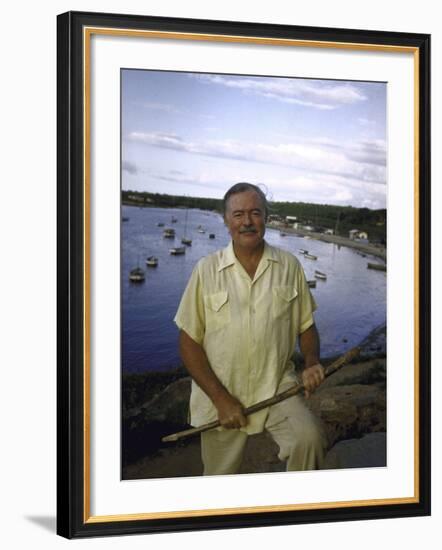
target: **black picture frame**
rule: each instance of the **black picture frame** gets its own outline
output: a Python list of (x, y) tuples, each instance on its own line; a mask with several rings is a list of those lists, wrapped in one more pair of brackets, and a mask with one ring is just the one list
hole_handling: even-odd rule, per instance
[[(430, 515), (430, 179), (430, 36), (426, 34), (402, 33), (219, 21), (76, 12), (69, 12), (58, 16), (57, 27), (57, 176), (58, 186), (57, 209), (57, 270), (58, 274), (57, 379), (57, 533), (66, 538), (264, 526)], [(90, 336), (85, 318), (86, 273), (89, 268), (89, 246), (85, 235), (89, 212), (84, 206), (85, 150), (85, 119), (84, 52), (85, 28), (122, 29), (239, 37), (244, 39), (263, 38), (333, 44), (404, 48), (413, 50), (418, 65), (418, 87), (416, 158), (418, 168), (416, 172), (418, 195), (417, 203), (418, 225), (416, 229), (418, 289), (416, 297), (418, 325), (418, 346), (416, 351), (418, 392), (416, 396), (419, 439), (416, 455), (417, 469), (416, 495), (412, 502), (406, 502), (335, 506), (278, 511), (272, 510), (232, 513), (218, 512), (167, 517), (162, 516), (95, 518), (90, 515), (87, 478), (90, 474), (87, 450), (89, 433), (87, 427), (88, 417), (85, 405), (90, 397), (85, 364)]]

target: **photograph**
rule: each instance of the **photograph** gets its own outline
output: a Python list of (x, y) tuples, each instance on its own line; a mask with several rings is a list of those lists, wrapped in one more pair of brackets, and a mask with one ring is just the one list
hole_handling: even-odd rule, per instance
[(429, 267), (430, 222), (429, 217), (429, 36), (423, 34), (108, 14), (69, 11), (58, 18), (57, 80), (58, 238), (57, 533), (68, 538), (429, 515), (430, 501)]
[[(121, 69), (121, 191), (122, 479), (134, 479), (326, 469), (383, 467), (387, 466), (386, 399), (387, 370), (386, 331), (387, 187), (386, 82), (356, 81)], [(207, 359), (207, 370), (221, 389), (244, 410), (301, 383), (309, 372), (320, 377), (305, 399), (303, 391), (272, 406), (243, 417), (217, 427), (164, 442), (163, 437), (213, 422), (226, 415), (213, 392), (192, 368), (202, 350)], [(356, 347), (358, 354), (331, 377), (323, 380), (323, 369)], [(235, 431), (240, 440), (236, 455), (223, 460)], [(293, 414), (290, 426), (283, 429), (280, 415)], [(210, 443), (212, 434), (229, 438)], [(210, 450), (216, 443), (216, 458), (210, 459)]]

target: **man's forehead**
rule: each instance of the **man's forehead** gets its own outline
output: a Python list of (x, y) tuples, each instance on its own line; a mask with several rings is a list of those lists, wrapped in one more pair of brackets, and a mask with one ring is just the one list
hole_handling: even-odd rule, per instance
[(236, 193), (230, 196), (227, 203), (227, 207), (232, 210), (244, 209), (246, 206), (250, 208), (255, 209), (263, 210), (264, 205), (262, 199), (256, 191), (252, 190), (248, 190), (242, 192)]

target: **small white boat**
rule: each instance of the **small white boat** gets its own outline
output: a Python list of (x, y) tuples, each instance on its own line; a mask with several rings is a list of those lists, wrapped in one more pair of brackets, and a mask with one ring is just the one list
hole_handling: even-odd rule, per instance
[(299, 249), (299, 252), (302, 254), (308, 254), (308, 250), (303, 249)]
[(130, 281), (135, 282), (143, 282), (145, 279), (145, 275), (144, 271), (140, 267), (136, 267), (130, 271), (129, 277)]
[(387, 268), (386, 265), (382, 264), (372, 263), (367, 263), (367, 268), (370, 269), (382, 271), (386, 271)]
[(317, 260), (317, 256), (307, 253), (305, 253), (304, 256), (305, 258), (313, 260)]
[(308, 283), (309, 288), (316, 288), (316, 280), (307, 280), (307, 285)]
[(169, 249), (170, 254), (175, 255), (181, 255), (185, 254), (186, 248), (184, 247), (176, 247)]
[(198, 228), (198, 232), (202, 234), (204, 234), (206, 231), (204, 229), (200, 228), (199, 230)]
[(163, 236), (166, 238), (175, 238), (175, 230), (170, 228), (165, 228), (163, 232)]
[(147, 266), (152, 267), (156, 267), (158, 264), (158, 258), (154, 257), (155, 256), (151, 256), (147, 258), (146, 261)]
[(192, 244), (192, 239), (188, 238), (187, 235), (187, 229), (188, 213), (188, 209), (186, 209), (185, 219), (184, 230), (184, 234), (181, 240), (181, 243), (187, 245), (187, 246), (191, 246)]
[(321, 279), (325, 280), (327, 279), (327, 275), (324, 273), (318, 270), (315, 270), (315, 277)]

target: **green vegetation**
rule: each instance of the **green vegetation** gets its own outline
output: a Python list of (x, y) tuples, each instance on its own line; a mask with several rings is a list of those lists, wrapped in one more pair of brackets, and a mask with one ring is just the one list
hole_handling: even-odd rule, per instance
[[(386, 209), (373, 210), (348, 206), (325, 205), (299, 202), (270, 202), (270, 213), (283, 219), (287, 216), (295, 216), (300, 223), (311, 225), (318, 230), (332, 229), (338, 235), (347, 237), (350, 230), (354, 229), (367, 232), (371, 242), (386, 242)], [(122, 192), (122, 202), (126, 205), (165, 207), (175, 208), (177, 207), (202, 209), (222, 212), (222, 201), (218, 199), (184, 196), (177, 196), (165, 194), (142, 192), (128, 190)]]
[(334, 230), (336, 235), (348, 236), (350, 230), (354, 229), (367, 232), (370, 241), (386, 242), (386, 209), (375, 210), (371, 210), (367, 208), (357, 208), (349, 206), (323, 205), (319, 205), (310, 203), (280, 202), (272, 202), (270, 213), (281, 216), (295, 216), (300, 222), (319, 228), (328, 228)]

